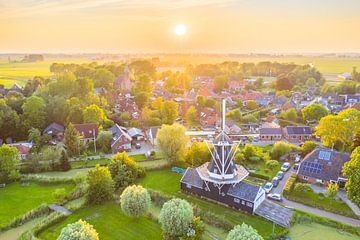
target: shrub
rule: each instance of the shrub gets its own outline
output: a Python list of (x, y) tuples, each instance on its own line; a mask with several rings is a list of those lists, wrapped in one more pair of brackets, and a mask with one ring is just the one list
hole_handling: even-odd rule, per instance
[(164, 204), (161, 210), (159, 217), (159, 221), (164, 232), (164, 236), (175, 237), (180, 237), (185, 235), (191, 224), (193, 216), (193, 210), (190, 204), (186, 200), (178, 199), (172, 199)]
[(312, 191), (312, 190), (309, 184), (303, 183), (297, 183), (296, 185), (295, 183), (294, 191), (298, 193), (305, 193), (311, 191)]
[(313, 141), (305, 141), (305, 142), (301, 147), (302, 155), (304, 156), (311, 152), (317, 147), (317, 143), (316, 143)]
[(185, 236), (181, 238), (183, 239), (181, 240), (201, 240), (202, 238), (202, 236), (205, 230), (205, 226), (203, 222), (201, 221), (200, 217), (193, 217), (192, 220), (191, 224)]
[(269, 180), (270, 179), (269, 176), (260, 174), (258, 173), (253, 172), (249, 172), (249, 176), (252, 177), (258, 178), (266, 180)]
[(277, 160), (270, 160), (266, 162), (266, 166), (270, 169), (272, 170), (278, 167), (279, 167), (280, 164), (279, 163)]
[(337, 195), (339, 187), (338, 186), (336, 183), (330, 183), (327, 188), (324, 192), (325, 195), (330, 198), (334, 198)]
[(87, 203), (91, 203), (98, 204), (111, 199), (114, 189), (114, 183), (112, 179), (109, 171), (107, 167), (101, 167), (100, 165), (96, 165), (95, 169), (91, 169), (88, 173), (87, 178), (88, 189), (87, 196), (86, 201), (87, 199)]
[(256, 230), (244, 223), (241, 225), (236, 225), (229, 233), (226, 239), (227, 240), (263, 240), (263, 238), (258, 234)]
[(296, 179), (296, 175), (294, 174), (292, 174), (288, 179), (285, 184), (283, 190), (283, 194), (286, 195), (288, 194), (293, 190)]
[(58, 203), (60, 203), (64, 201), (66, 197), (66, 190), (63, 188), (58, 188), (53, 192), (53, 196)]
[(98, 234), (92, 225), (88, 224), (87, 222), (80, 219), (80, 220), (74, 223), (70, 224), (69, 224), (64, 228), (62, 230), (58, 238), (58, 240), (67, 240), (71, 239), (72, 240), (97, 240), (99, 239)]
[(112, 177), (115, 183), (115, 188), (127, 187), (128, 186), (135, 182), (136, 179), (145, 175), (145, 171), (143, 167), (139, 166), (136, 162), (127, 155), (126, 152), (121, 152), (112, 157), (109, 163), (108, 167)]
[(147, 191), (146, 189), (141, 186), (134, 185), (126, 188), (121, 195), (121, 201), (120, 199), (122, 211), (127, 215), (133, 217), (140, 217), (140, 216), (145, 214), (149, 209), (151, 204), (151, 200), (150, 195)]
[(274, 159), (279, 160), (281, 156), (289, 153), (296, 149), (296, 147), (291, 144), (284, 142), (276, 142), (273, 147), (271, 151), (271, 155), (272, 159)]

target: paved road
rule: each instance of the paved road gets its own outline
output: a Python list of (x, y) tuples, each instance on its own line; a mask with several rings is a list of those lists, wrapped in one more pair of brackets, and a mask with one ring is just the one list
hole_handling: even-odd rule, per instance
[(284, 198), (283, 199), (283, 203), (285, 207), (297, 209), (327, 218), (340, 222), (357, 227), (360, 227), (360, 220), (355, 219), (336, 214), (325, 211), (315, 208), (304, 205), (296, 202), (290, 201)]
[(277, 187), (273, 188), (272, 193), (281, 194), (282, 194), (282, 190), (284, 186), (286, 183), (286, 182), (291, 175), (292, 173), (296, 173), (296, 171), (292, 169), (290, 170), (289, 170), (285, 173), (283, 178), (279, 183)]

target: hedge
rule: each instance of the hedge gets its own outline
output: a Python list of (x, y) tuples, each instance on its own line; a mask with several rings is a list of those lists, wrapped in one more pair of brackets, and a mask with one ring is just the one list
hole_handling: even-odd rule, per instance
[(283, 189), (283, 193), (285, 196), (289, 195), (292, 190), (293, 190), (296, 179), (296, 175), (294, 174), (292, 174), (288, 179), (285, 184)]
[(249, 176), (252, 177), (258, 178), (268, 181), (270, 179), (269, 176), (260, 174), (259, 173), (249, 172)]

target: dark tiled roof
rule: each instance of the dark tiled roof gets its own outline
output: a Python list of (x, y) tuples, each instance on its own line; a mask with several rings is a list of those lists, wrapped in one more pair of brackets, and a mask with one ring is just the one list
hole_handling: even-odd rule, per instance
[(119, 124), (115, 124), (115, 125), (108, 129), (107, 130), (112, 133), (113, 137), (111, 140), (111, 146), (116, 142), (117, 142), (120, 137), (124, 135), (130, 142), (132, 139), (126, 131), (126, 128), (123, 127), (118, 125)]
[(64, 127), (56, 123), (53, 123), (49, 125), (43, 132), (47, 134), (53, 134), (55, 135), (59, 133), (63, 133), (64, 131)]
[[(83, 138), (96, 138), (98, 133), (98, 124), (94, 123), (85, 123), (83, 124), (74, 124), (74, 128), (78, 131)], [(95, 130), (95, 135), (94, 133)]]
[(340, 177), (343, 177), (342, 172), (342, 168), (345, 162), (349, 161), (350, 157), (350, 153), (340, 152), (333, 150), (325, 148), (317, 148), (306, 156), (302, 162), (298, 171), (298, 174), (319, 179), (326, 181), (332, 180), (336, 180)]
[(310, 127), (306, 126), (287, 126), (286, 129), (287, 133), (290, 134), (312, 134), (312, 129)]
[(195, 187), (200, 188), (202, 188), (203, 184), (203, 180), (200, 177), (196, 169), (188, 168), (183, 176), (181, 180), (182, 183), (188, 184)]
[(259, 130), (261, 135), (282, 135), (282, 133), (281, 128), (260, 128), (260, 130)]
[(228, 195), (249, 201), (254, 202), (259, 191), (260, 187), (261, 186), (254, 185), (243, 181), (241, 182), (240, 182), (234, 186), (231, 186), (227, 193)]

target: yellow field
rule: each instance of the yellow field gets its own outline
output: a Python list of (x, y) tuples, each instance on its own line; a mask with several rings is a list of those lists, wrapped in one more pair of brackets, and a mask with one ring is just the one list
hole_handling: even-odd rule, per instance
[[(360, 58), (319, 57), (291, 57), (287, 56), (283, 57), (233, 57), (220, 56), (216, 55), (212, 56), (198, 55), (188, 55), (176, 56), (168, 55), (166, 56), (161, 56), (159, 60), (166, 62), (170, 62), (178, 66), (185, 66), (190, 63), (194, 64), (207, 63), (217, 63), (227, 61), (249, 62), (274, 61), (283, 63), (312, 64), (323, 73), (326, 79), (332, 84), (336, 84), (337, 80), (336, 76), (340, 73), (345, 72), (351, 72), (354, 65), (360, 70)], [(84, 58), (82, 59), (71, 58), (63, 59), (56, 58), (52, 59), (46, 59), (46, 61), (33, 63), (9, 63), (6, 58), (0, 58), (0, 84), (3, 84), (7, 87), (16, 82), (20, 85), (24, 85), (28, 79), (31, 79), (35, 76), (51, 76), (49, 69), (50, 65), (54, 62), (71, 63), (82, 63), (91, 62), (92, 60)], [(160, 71), (170, 69), (172, 68), (159, 68)], [(184, 69), (181, 67), (174, 67), (175, 70)]]

